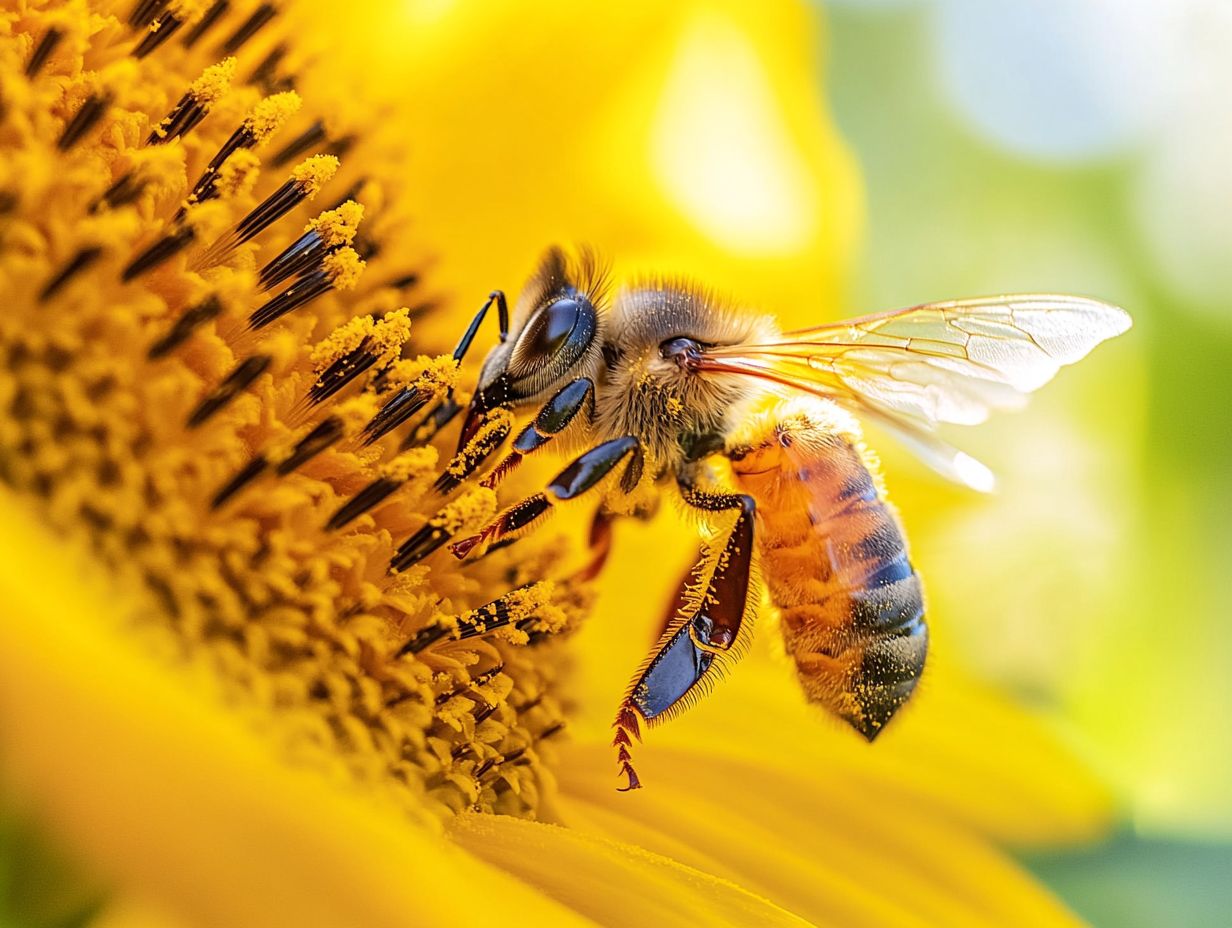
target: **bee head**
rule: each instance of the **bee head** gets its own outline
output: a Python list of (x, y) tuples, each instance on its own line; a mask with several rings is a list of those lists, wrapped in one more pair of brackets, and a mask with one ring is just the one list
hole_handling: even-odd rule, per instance
[(571, 379), (592, 374), (599, 361), (600, 314), (598, 308), (603, 299), (604, 275), (590, 255), (584, 253), (577, 267), (571, 266), (561, 250), (550, 249), (518, 300), (508, 335), (490, 351), (483, 364), (461, 439), (463, 445), (489, 411), (498, 407), (515, 407), (534, 404)]
[(622, 292), (614, 304), (608, 339), (637, 382), (677, 393), (723, 393), (717, 386), (731, 380), (725, 375), (717, 377), (704, 369), (701, 362), (707, 349), (717, 346), (730, 346), (768, 337), (776, 329), (769, 317), (738, 311), (711, 294), (687, 283), (648, 281)]

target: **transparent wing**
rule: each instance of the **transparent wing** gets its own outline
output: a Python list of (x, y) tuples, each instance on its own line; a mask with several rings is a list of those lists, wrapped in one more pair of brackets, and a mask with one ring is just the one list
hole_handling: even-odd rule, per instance
[(977, 462), (941, 441), (932, 431), (939, 423), (980, 424), (995, 410), (1020, 407), (1028, 394), (1049, 381), (1061, 367), (1079, 360), (1101, 342), (1130, 328), (1130, 316), (1118, 307), (1085, 298), (1055, 295), (1020, 295), (926, 304), (893, 312), (787, 333), (773, 343), (708, 348), (702, 354), (699, 369), (741, 373), (834, 400), (892, 430), (943, 475), (980, 489), (990, 489), (991, 474)]

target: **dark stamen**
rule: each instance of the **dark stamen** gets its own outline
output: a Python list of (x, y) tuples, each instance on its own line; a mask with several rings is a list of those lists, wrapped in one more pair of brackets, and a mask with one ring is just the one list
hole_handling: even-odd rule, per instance
[(333, 288), (325, 269), (318, 269), (301, 278), (281, 293), (270, 300), (254, 311), (249, 318), (249, 328), (254, 329), (261, 329)]
[(329, 207), (329, 209), (336, 209), (340, 207), (348, 200), (359, 200), (361, 192), (368, 179), (367, 177), (359, 177), (352, 185), (340, 198)]
[(60, 271), (50, 279), (41, 292), (39, 298), (39, 302), (45, 302), (57, 293), (75, 276), (93, 265), (104, 251), (100, 247), (92, 246), (80, 249)]
[(158, 144), (167, 142), (184, 135), (193, 129), (209, 111), (212, 105), (228, 91), (235, 71), (235, 60), (229, 58), (207, 68), (197, 80), (193, 82), (176, 105), (148, 136), (146, 144)]
[(390, 572), (398, 572), (403, 571), (414, 565), (442, 547), (451, 536), (444, 528), (429, 522), (404, 542), (391, 558)]
[(198, 124), (208, 111), (208, 107), (204, 106), (190, 93), (185, 93), (169, 113), (148, 136), (146, 140), (146, 144), (162, 144), (173, 140), (185, 134)]
[(354, 146), (358, 140), (355, 135), (348, 135), (340, 138), (331, 143), (327, 149), (328, 153), (332, 154), (340, 158), (347, 154)]
[(321, 267), (301, 277), (289, 287), (254, 311), (249, 318), (249, 329), (260, 329), (336, 287), (343, 289), (353, 287), (364, 266), (352, 249), (344, 247), (329, 255)]
[(439, 695), (436, 699), (436, 705), (442, 705), (451, 699), (477, 689), (492, 680), (504, 670), (504, 663), (498, 663), (493, 667), (474, 676), (465, 684), (453, 690)]
[[(256, 136), (246, 122), (230, 136), (207, 166), (187, 199), (194, 203), (211, 199), (217, 195), (217, 178), (219, 169), (228, 157), (237, 150), (251, 148), (256, 142)], [(185, 206), (181, 206), (174, 217), (174, 221), (179, 222), (186, 214), (187, 210)]]
[(393, 278), (385, 285), (395, 289), (407, 289), (415, 286), (419, 283), (420, 277), (418, 272), (409, 272)]
[(94, 94), (85, 101), (74, 116), (65, 127), (56, 145), (61, 152), (65, 152), (72, 148), (103, 116), (110, 104), (110, 96), (106, 94)]
[(222, 409), (266, 371), (272, 362), (272, 357), (268, 355), (254, 355), (241, 362), (206, 398), (201, 401), (188, 418), (186, 425), (189, 429), (197, 428)]
[(135, 258), (125, 269), (122, 274), (122, 281), (128, 282), (163, 263), (188, 246), (195, 238), (194, 230), (189, 226), (181, 226), (158, 240)]
[(269, 465), (268, 460), (263, 456), (258, 456), (251, 461), (218, 491), (213, 498), (211, 504), (212, 508), (216, 509), (220, 507), (248, 484), (265, 472)]
[(229, 0), (215, 0), (202, 18), (185, 37), (183, 41), (184, 48), (193, 48), (200, 40), (223, 16), (228, 10), (230, 5)]
[(128, 18), (128, 24), (135, 28), (147, 26), (166, 6), (169, 0), (139, 0)]
[(277, 12), (276, 6), (269, 3), (264, 3), (257, 7), (247, 20), (230, 36), (224, 44), (222, 49), (225, 54), (234, 54), (265, 25), (272, 19)]
[(147, 181), (137, 176), (136, 172), (130, 171), (120, 176), (109, 188), (90, 205), (91, 212), (97, 212), (105, 208), (116, 208), (129, 204), (139, 197), (147, 185)]
[(378, 356), (369, 350), (371, 340), (365, 337), (358, 346), (335, 361), (320, 374), (308, 392), (308, 400), (313, 405), (318, 405), (336, 394), (375, 363)]
[(375, 442), (406, 421), (423, 407), (430, 400), (431, 394), (422, 394), (413, 387), (404, 387), (388, 400), (362, 430), (362, 444), (366, 446)]
[(466, 447), (453, 458), (438, 478), (434, 485), (436, 492), (443, 495), (451, 492), (459, 486), (472, 474), (497, 450), (508, 436), (512, 428), (512, 420), (508, 420), (486, 429), (469, 442)]
[(259, 284), (263, 291), (267, 291), (290, 276), (303, 275), (319, 266), (326, 256), (352, 240), (363, 212), (362, 207), (353, 201), (347, 201), (336, 209), (323, 212), (310, 223), (307, 231), (264, 267), (260, 273)]
[(462, 408), (450, 394), (435, 407), (422, 424), (405, 437), (400, 446), (400, 450), (405, 450), (412, 447), (419, 447), (428, 443), (461, 412)]
[(344, 433), (344, 423), (339, 417), (328, 417), (311, 430), (296, 446), (290, 455), (277, 465), (277, 475), (282, 476), (287, 475), (338, 441)]
[(453, 626), (438, 624), (428, 626), (418, 631), (414, 637), (397, 652), (396, 657), (409, 653), (416, 653), (447, 636), (452, 641), (461, 641), (480, 636), (511, 625), (522, 630), (532, 627), (536, 621), (534, 615), (526, 616), (524, 612), (519, 611), (520, 618), (516, 618), (509, 603), (516, 598), (520, 599), (523, 592), (531, 584), (527, 584), (460, 616)]
[(265, 56), (247, 79), (247, 83), (260, 87), (265, 93), (271, 93), (284, 88), (283, 85), (291, 83), (286, 79), (279, 79), (277, 75), (278, 68), (288, 51), (286, 44), (278, 44)]
[(307, 129), (272, 156), (271, 163), (272, 167), (282, 167), (320, 143), (326, 138), (325, 125), (318, 119)]
[(307, 160), (292, 172), (292, 177), (243, 218), (232, 230), (217, 241), (197, 261), (198, 266), (211, 266), (225, 259), (234, 249), (247, 242), (283, 217), (294, 208), (315, 195), (323, 184), (331, 178), (337, 167), (337, 160), (330, 156), (318, 156)]
[(168, 11), (161, 14), (149, 24), (148, 31), (131, 53), (139, 60), (149, 55), (163, 44), (182, 27), (185, 21), (173, 12)]
[(307, 272), (320, 261), (327, 251), (327, 247), (315, 229), (308, 231), (267, 264), (260, 272), (259, 283), (261, 291), (268, 291), (281, 282), (291, 276)]
[(367, 261), (378, 255), (381, 249), (380, 242), (366, 235), (359, 235), (354, 243), (354, 247), (361, 258)]
[(42, 68), (64, 35), (63, 31), (55, 27), (50, 27), (45, 33), (33, 52), (25, 70), (26, 78), (34, 78)]
[(391, 477), (378, 477), (340, 506), (325, 524), (325, 528), (332, 532), (357, 519), (374, 506), (389, 498), (405, 481), (395, 480)]
[[(274, 94), (261, 100), (221, 147), (201, 175), (188, 199), (188, 203), (204, 201), (215, 195), (219, 169), (236, 150), (252, 148), (272, 134), (299, 107), (299, 99), (293, 94)], [(186, 214), (186, 206), (181, 206), (175, 217), (177, 222)]]
[(184, 342), (198, 327), (220, 315), (223, 306), (217, 296), (209, 296), (205, 300), (190, 308), (176, 321), (168, 333), (154, 343), (148, 351), (148, 356), (152, 361), (164, 357)]

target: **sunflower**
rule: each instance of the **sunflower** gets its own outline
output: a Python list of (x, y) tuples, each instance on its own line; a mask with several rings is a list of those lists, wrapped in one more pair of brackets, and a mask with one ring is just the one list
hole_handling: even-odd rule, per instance
[(618, 529), (615, 558), (594, 588), (579, 523), (567, 519), (462, 567), (440, 549), (541, 480), (532, 467), (495, 493), (475, 478), (513, 424), (496, 420), (453, 457), (449, 422), (474, 376), (451, 350), (488, 290), (524, 272), (534, 251), (561, 235), (592, 238), (629, 263), (693, 273), (799, 318), (835, 301), (858, 221), (855, 174), (813, 96), (808, 15), (790, 4), (631, 4), (581, 16), (571, 5), (374, 4), (364, 10), (250, 0), (30, 0), (0, 13), (0, 357), (0, 597), (0, 762), (9, 814), (34, 823), (71, 861), (67, 884), (102, 887), (97, 924), (189, 925), (623, 924), (1068, 925), (1073, 919), (994, 845), (1083, 839), (1100, 831), (1109, 812), (1103, 790), (1037, 725), (941, 659), (913, 710), (873, 750), (813, 716), (764, 639), (709, 703), (658, 737), (643, 766), (653, 789), (616, 794), (606, 722), (624, 680), (652, 638), (664, 581), (678, 575), (692, 543), (670, 520)]

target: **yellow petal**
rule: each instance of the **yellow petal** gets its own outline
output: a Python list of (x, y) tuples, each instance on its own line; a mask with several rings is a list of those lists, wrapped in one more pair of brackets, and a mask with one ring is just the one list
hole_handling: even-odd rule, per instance
[(463, 847), (491, 863), (507, 869), (555, 899), (607, 926), (654, 926), (660, 928), (707, 926), (765, 926), (769, 928), (806, 928), (808, 922), (737, 885), (645, 850), (582, 834), (559, 826), (494, 815), (465, 815), (452, 822), (449, 833)]
[(89, 568), (89, 560), (34, 524), (11, 495), (0, 493), (0, 599), (5, 605), (0, 625), (0, 756), (5, 780), (33, 805), (50, 831), (125, 893), (131, 892), (187, 925), (376, 926), (498, 924), (514, 910), (539, 924), (585, 924), (584, 920), (425, 830), (311, 772), (290, 769), (273, 758), (267, 745), (165, 667), (142, 655), (121, 632), (126, 603)]
[(1069, 926), (1077, 921), (1013, 862), (931, 805), (889, 792), (874, 779), (823, 768), (770, 769), (764, 764), (660, 747), (655, 766), (662, 778), (631, 795), (613, 791), (609, 753), (594, 747), (574, 749), (563, 768), (561, 812), (574, 830), (594, 829), (731, 879), (818, 924), (850, 926)]

